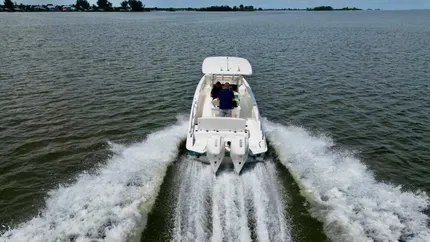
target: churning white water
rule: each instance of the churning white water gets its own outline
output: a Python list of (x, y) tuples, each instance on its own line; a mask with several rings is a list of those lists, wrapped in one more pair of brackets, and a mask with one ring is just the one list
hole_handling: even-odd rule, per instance
[(284, 214), (284, 206), (277, 187), (275, 167), (272, 162), (260, 163), (246, 170), (239, 176), (231, 170), (223, 170), (216, 177), (212, 174), (210, 166), (192, 160), (183, 160), (180, 169), (180, 180), (177, 205), (175, 211), (175, 226), (173, 236), (173, 241), (252, 241), (253, 235), (260, 241), (291, 241), (289, 223)]
[(264, 121), (264, 126), (269, 139), (276, 150), (282, 164), (286, 166), (298, 183), (307, 199), (311, 203), (313, 216), (324, 222), (325, 231), (333, 241), (399, 241), (430, 241), (430, 230), (427, 226), (429, 217), (422, 212), (430, 205), (429, 197), (423, 193), (404, 192), (398, 187), (376, 181), (372, 174), (364, 164), (347, 152), (333, 151), (329, 148), (334, 144), (331, 138), (322, 136), (315, 137), (302, 128), (291, 126), (285, 126), (268, 121)]
[[(329, 149), (334, 144), (330, 138), (321, 136), (316, 137), (300, 127), (285, 126), (266, 121), (264, 125), (269, 139), (278, 154), (281, 163), (287, 167), (302, 189), (302, 193), (310, 203), (312, 216), (324, 222), (325, 232), (334, 241), (430, 241), (430, 230), (427, 226), (428, 218), (422, 211), (430, 205), (429, 197), (422, 193), (405, 192), (398, 187), (376, 181), (363, 163), (350, 154)], [(153, 205), (168, 166), (178, 155), (178, 146), (186, 131), (186, 121), (151, 134), (145, 141), (127, 147), (112, 144), (113, 157), (94, 174), (82, 173), (72, 185), (62, 186), (50, 192), (45, 207), (38, 216), (0, 235), (0, 241), (16, 242), (27, 241), (127, 241), (135, 237), (146, 224), (147, 216)], [(277, 183), (276, 169), (272, 160), (256, 164), (245, 169), (240, 176), (229, 170), (223, 170), (216, 177), (212, 174), (210, 166), (190, 160), (182, 160), (180, 165), (176, 207), (174, 211), (174, 226), (172, 237), (173, 241), (250, 241), (255, 239), (259, 241), (291, 241), (290, 225)]]
[(177, 124), (156, 132), (149, 135), (146, 140), (128, 147), (123, 147), (119, 145), (113, 145), (112, 149), (116, 154), (95, 174), (82, 174), (77, 178), (77, 182), (68, 186), (60, 185), (58, 189), (51, 191), (46, 202), (46, 207), (41, 211), (40, 215), (6, 232), (0, 236), (0, 241), (23, 242), (77, 241), (81, 242), (88, 241), (128, 241), (136, 234), (140, 234), (138, 230), (145, 226), (147, 218), (147, 214), (151, 209), (164, 177), (167, 167), (177, 156), (179, 142), (186, 136), (186, 122), (180, 121)]

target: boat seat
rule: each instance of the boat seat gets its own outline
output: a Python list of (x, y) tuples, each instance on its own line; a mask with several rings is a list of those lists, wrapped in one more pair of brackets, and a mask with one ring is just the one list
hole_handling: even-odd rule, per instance
[(200, 117), (202, 118), (198, 118), (198, 129), (202, 131), (229, 131), (244, 132), (246, 127), (246, 120), (244, 119), (239, 118), (221, 117)]

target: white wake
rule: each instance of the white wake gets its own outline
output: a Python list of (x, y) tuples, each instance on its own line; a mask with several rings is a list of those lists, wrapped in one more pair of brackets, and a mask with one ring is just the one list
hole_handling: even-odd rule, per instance
[(429, 197), (423, 193), (404, 192), (398, 187), (376, 181), (371, 173), (364, 164), (347, 152), (331, 151), (333, 141), (327, 137), (314, 137), (302, 128), (291, 126), (286, 127), (266, 120), (264, 126), (270, 141), (278, 153), (280, 161), (285, 165), (301, 187), (302, 193), (312, 205), (312, 215), (324, 222), (325, 231), (333, 241), (423, 241), (430, 241), (430, 230), (427, 226), (429, 217), (421, 212), (430, 205)]
[(180, 183), (178, 193), (178, 200), (175, 211), (175, 223), (173, 237), (173, 241), (252, 241), (253, 233), (258, 241), (291, 241), (289, 223), (284, 214), (284, 206), (277, 188), (276, 171), (272, 162), (260, 163), (245, 171), (239, 176), (232, 171), (223, 171), (216, 177), (212, 174), (210, 166), (192, 160), (183, 160), (180, 169)]
[(117, 153), (95, 174), (82, 174), (77, 178), (77, 182), (69, 186), (62, 186), (50, 192), (45, 207), (38, 216), (0, 235), (0, 241), (25, 242), (75, 241), (79, 242), (90, 241), (126, 241), (140, 233), (142, 228), (146, 225), (147, 215), (154, 203), (167, 168), (177, 155), (179, 142), (186, 136), (186, 123), (179, 120), (178, 124), (150, 134), (144, 142), (127, 147), (122, 147), (118, 145), (113, 145), (112, 150)]

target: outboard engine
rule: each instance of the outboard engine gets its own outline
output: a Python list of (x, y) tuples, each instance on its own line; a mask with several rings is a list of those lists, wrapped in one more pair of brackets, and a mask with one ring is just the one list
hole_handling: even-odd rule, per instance
[(224, 141), (222, 137), (218, 135), (212, 135), (207, 142), (206, 151), (207, 157), (211, 165), (213, 173), (216, 173), (224, 158), (225, 154), (225, 145)]
[(233, 163), (234, 164), (234, 168), (237, 174), (239, 174), (243, 167), (248, 157), (249, 146), (248, 143), (248, 139), (244, 137), (237, 137), (231, 141), (230, 151), (230, 155)]

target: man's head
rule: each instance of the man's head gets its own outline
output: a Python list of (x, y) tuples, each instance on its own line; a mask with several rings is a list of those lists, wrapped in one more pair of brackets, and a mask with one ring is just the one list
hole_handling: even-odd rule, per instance
[(229, 89), (229, 83), (227, 82), (225, 82), (223, 88), (224, 89)]
[(221, 87), (221, 83), (219, 82), (220, 81), (216, 82), (215, 86), (219, 88)]

